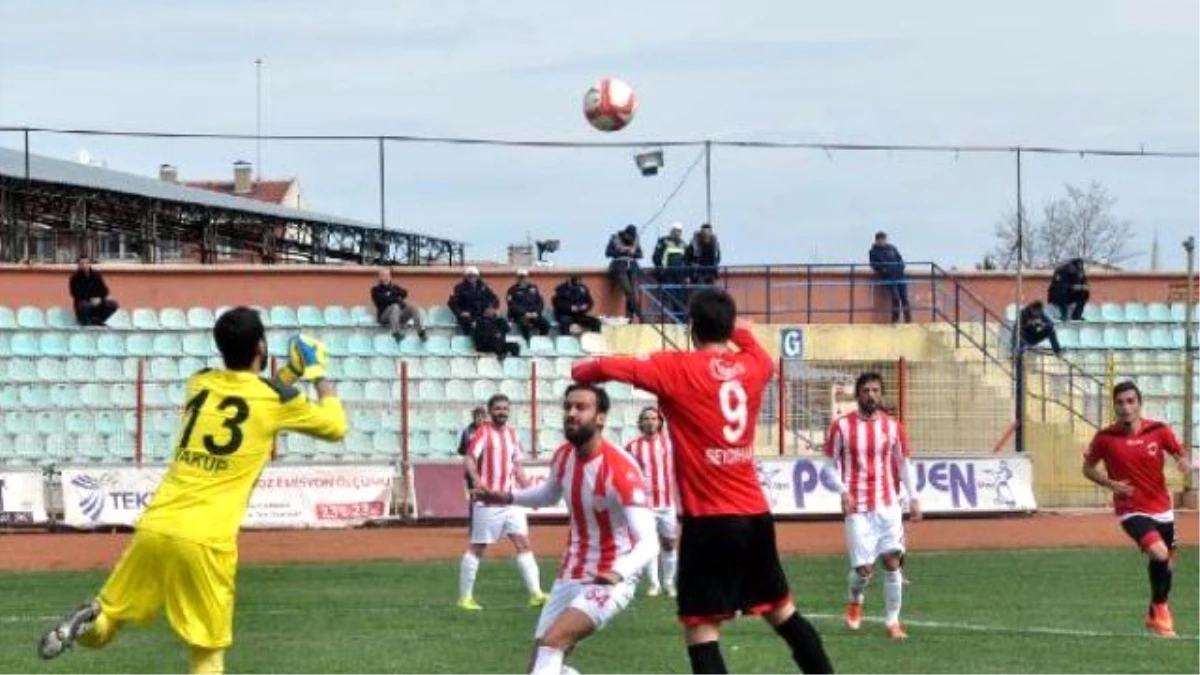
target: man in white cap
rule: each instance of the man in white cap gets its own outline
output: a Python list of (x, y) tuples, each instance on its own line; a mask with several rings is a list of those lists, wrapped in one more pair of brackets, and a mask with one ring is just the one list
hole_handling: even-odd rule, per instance
[(517, 282), (508, 289), (506, 298), (509, 319), (517, 328), (524, 339), (528, 342), (532, 333), (536, 331), (538, 335), (544, 336), (548, 334), (550, 329), (549, 323), (543, 315), (545, 303), (538, 287), (530, 281), (529, 270), (520, 267), (517, 271)]
[(670, 226), (668, 235), (660, 238), (657, 243), (652, 258), (655, 270), (655, 275), (660, 285), (659, 297), (664, 311), (674, 315), (682, 315), (686, 313), (687, 290), (684, 286), (687, 280), (687, 256), (688, 244), (684, 241), (682, 223), (674, 222)]
[(470, 266), (465, 269), (463, 280), (455, 286), (448, 302), (448, 306), (455, 315), (461, 331), (465, 335), (472, 335), (474, 324), (488, 309), (499, 310), (499, 301), (494, 292), (482, 281), (478, 268), (474, 266)]

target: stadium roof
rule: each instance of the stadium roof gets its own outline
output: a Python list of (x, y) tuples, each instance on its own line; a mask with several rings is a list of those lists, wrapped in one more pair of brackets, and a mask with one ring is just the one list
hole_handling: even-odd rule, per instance
[[(381, 230), (379, 225), (331, 215), (301, 210), (187, 186), (140, 175), (58, 159), (30, 153), (29, 157), (28, 178), (34, 181), (95, 189), (166, 201), (231, 210), (290, 220)], [(25, 152), (0, 146), (0, 177), (22, 179), (26, 177)], [(388, 228), (387, 232), (422, 236), (430, 236)]]

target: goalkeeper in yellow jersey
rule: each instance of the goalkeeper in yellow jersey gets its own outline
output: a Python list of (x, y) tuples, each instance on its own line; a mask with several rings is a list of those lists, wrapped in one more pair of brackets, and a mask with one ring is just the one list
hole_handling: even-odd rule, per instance
[[(224, 370), (203, 370), (189, 378), (173, 461), (138, 524), (129, 544), (97, 597), (67, 616), (45, 634), (38, 647), (41, 658), (55, 658), (74, 643), (95, 649), (108, 645), (127, 622), (148, 623), (164, 605), (172, 629), (188, 646), (191, 673), (223, 673), (223, 654), (232, 641), (238, 532), (253, 488), (270, 455), (275, 436), (285, 430), (336, 442), (348, 431), (345, 412), (325, 374), (325, 349), (319, 342), (301, 335), (291, 339), (288, 362), (277, 382), (259, 377), (269, 360), (264, 328), (257, 311), (242, 306), (221, 314), (214, 327), (214, 339), (226, 365)], [(292, 385), (298, 379), (314, 380), (320, 401), (314, 403)]]

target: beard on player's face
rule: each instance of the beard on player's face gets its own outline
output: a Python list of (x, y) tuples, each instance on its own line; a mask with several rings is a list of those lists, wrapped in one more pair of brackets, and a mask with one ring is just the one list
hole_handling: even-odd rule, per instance
[(872, 397), (864, 396), (859, 398), (858, 403), (860, 410), (866, 414), (870, 415), (879, 409), (879, 402)]
[(597, 432), (597, 428), (593, 425), (589, 424), (585, 424), (575, 421), (564, 425), (564, 434), (568, 441), (574, 445), (579, 446), (585, 445), (593, 439)]

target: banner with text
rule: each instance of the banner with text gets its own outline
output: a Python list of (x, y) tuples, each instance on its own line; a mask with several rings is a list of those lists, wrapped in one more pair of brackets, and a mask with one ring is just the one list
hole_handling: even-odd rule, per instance
[(49, 521), (46, 506), (46, 493), (44, 480), (40, 471), (0, 471), (0, 526), (29, 525), (41, 524)]
[[(913, 460), (916, 476), (916, 491), (924, 513), (951, 513), (1028, 512), (1036, 509), (1032, 486), (1032, 467), (1028, 457), (981, 458), (947, 458), (928, 457)], [(840, 496), (821, 478), (822, 468), (830, 461), (823, 456), (796, 458), (762, 459), (756, 464), (760, 482), (775, 515), (815, 515), (840, 513)]]
[[(391, 516), (394, 470), (387, 466), (297, 466), (293, 467), (266, 467), (252, 492), (243, 528), (334, 528), (360, 525), (369, 520)], [(73, 527), (132, 526), (145, 508), (166, 471), (165, 467), (122, 468), (103, 469), (65, 468), (62, 473), (65, 524)]]

